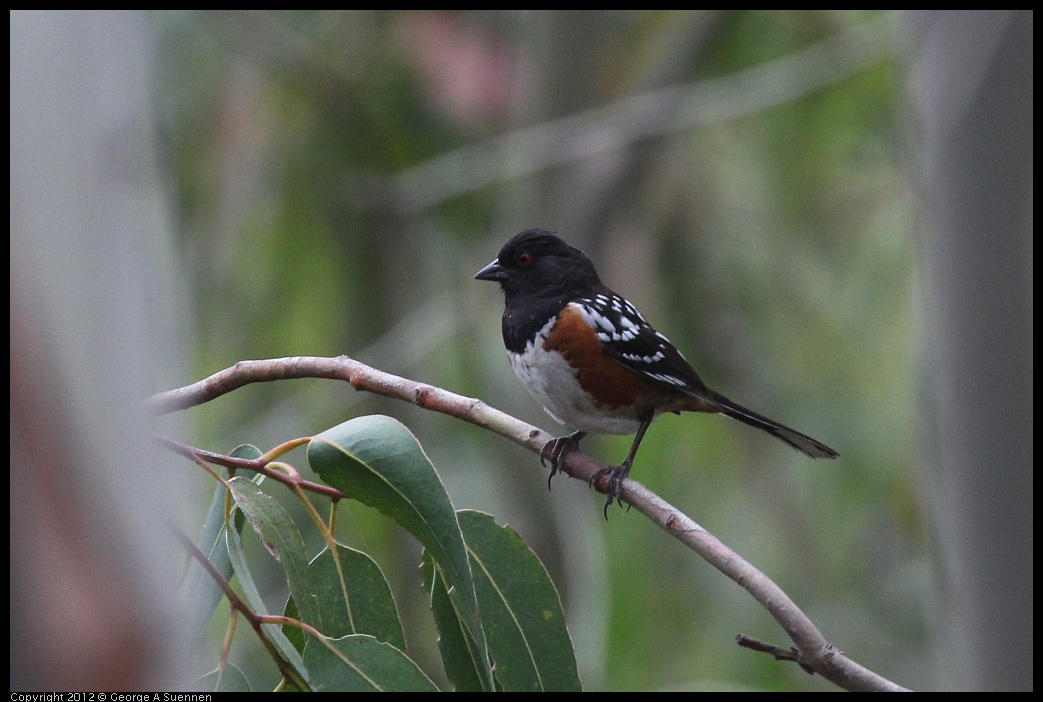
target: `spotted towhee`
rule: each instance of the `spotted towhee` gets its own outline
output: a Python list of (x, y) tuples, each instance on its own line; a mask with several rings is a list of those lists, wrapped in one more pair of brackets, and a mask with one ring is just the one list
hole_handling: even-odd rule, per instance
[(512, 367), (523, 384), (553, 418), (578, 430), (547, 443), (540, 456), (550, 460), (552, 479), (561, 457), (588, 433), (636, 434), (626, 459), (618, 466), (604, 469), (594, 476), (607, 475), (605, 508), (621, 496), (622, 482), (630, 470), (642, 438), (653, 420), (664, 412), (696, 411), (722, 414), (765, 431), (812, 458), (836, 458), (839, 453), (812, 438), (750, 410), (707, 388), (679, 351), (665, 337), (650, 326), (634, 305), (602, 284), (590, 258), (546, 229), (532, 228), (517, 234), (502, 247), (496, 259), (477, 273), (474, 278), (498, 282), (506, 299), (501, 329)]

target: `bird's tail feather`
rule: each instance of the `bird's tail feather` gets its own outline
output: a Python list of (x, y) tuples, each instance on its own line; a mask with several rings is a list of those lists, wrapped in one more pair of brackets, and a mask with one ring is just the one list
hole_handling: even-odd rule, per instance
[(762, 430), (772, 435), (812, 458), (835, 458), (839, 455), (836, 451), (822, 443), (802, 433), (788, 427), (746, 408), (723, 396), (710, 390), (711, 398), (720, 405), (720, 413), (751, 426)]

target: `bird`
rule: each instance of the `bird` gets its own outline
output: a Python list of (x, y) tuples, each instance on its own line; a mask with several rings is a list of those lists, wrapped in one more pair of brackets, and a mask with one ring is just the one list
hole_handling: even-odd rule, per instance
[(622, 505), (623, 480), (628, 476), (645, 433), (658, 415), (685, 411), (718, 413), (768, 433), (811, 458), (837, 459), (838, 452), (813, 438), (751, 410), (708, 388), (686, 359), (666, 337), (654, 329), (632, 303), (603, 284), (590, 258), (548, 229), (529, 228), (507, 240), (495, 258), (473, 277), (478, 280), (498, 282), (505, 299), (501, 330), (510, 363), (519, 380), (553, 419), (576, 430), (546, 443), (540, 453), (541, 462), (550, 464), (549, 486), (566, 452), (577, 450), (580, 439), (592, 433), (635, 435), (627, 456), (619, 465), (600, 469), (589, 481), (592, 486), (605, 475), (605, 516), (614, 499)]

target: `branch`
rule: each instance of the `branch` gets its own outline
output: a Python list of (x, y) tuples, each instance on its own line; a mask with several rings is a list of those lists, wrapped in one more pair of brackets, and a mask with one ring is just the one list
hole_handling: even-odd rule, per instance
[(740, 646), (753, 650), (770, 654), (777, 660), (796, 662), (806, 672), (813, 675), (815, 671), (799, 661), (799, 651), (794, 648), (785, 649), (744, 634), (739, 634), (736, 638), (736, 643)]
[[(327, 378), (347, 381), (356, 389), (399, 399), (463, 420), (494, 432), (538, 454), (552, 436), (479, 400), (377, 370), (346, 356), (333, 357), (298, 357), (240, 362), (194, 384), (152, 396), (145, 404), (152, 414), (161, 415), (202, 404), (250, 383), (297, 378)], [(777, 621), (795, 645), (796, 651), (789, 658), (845, 689), (853, 691), (901, 691), (905, 689), (855, 662), (832, 646), (810, 620), (778, 585), (682, 512), (636, 481), (627, 478), (623, 483), (623, 499), (750, 593)], [(560, 470), (570, 476), (588, 483), (603, 466), (576, 450), (563, 456)], [(595, 488), (604, 493), (605, 481), (604, 476), (595, 482)]]
[(190, 555), (202, 566), (221, 589), (228, 599), (232, 610), (231, 615), (234, 619), (237, 612), (242, 614), (247, 620), (276, 664), (285, 679), (292, 682), (301, 690), (310, 690), (308, 684), (276, 648), (263, 628), (263, 624), (269, 623), (266, 618), (256, 613), (241, 599), (221, 573), (198, 548), (191, 539), (177, 528), (168, 524), (169, 529)]
[(345, 499), (349, 497), (331, 486), (306, 480), (297, 475), (289, 475), (283, 472), (268, 467), (268, 461), (264, 457), (257, 459), (246, 459), (216, 453), (193, 447), (162, 436), (154, 435), (156, 441), (170, 450), (189, 458), (197, 458), (208, 463), (221, 465), (227, 468), (242, 469), (260, 473), (291, 488), (300, 488), (324, 495), (334, 500)]

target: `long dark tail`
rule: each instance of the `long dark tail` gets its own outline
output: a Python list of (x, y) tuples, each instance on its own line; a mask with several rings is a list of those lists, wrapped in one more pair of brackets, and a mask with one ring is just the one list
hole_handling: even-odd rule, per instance
[(808, 436), (746, 408), (723, 396), (711, 390), (709, 395), (721, 406), (720, 413), (751, 426), (762, 430), (772, 435), (812, 458), (836, 458), (839, 454), (835, 450)]

